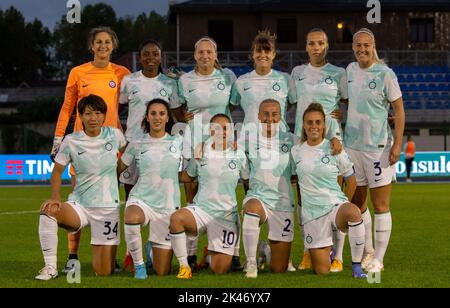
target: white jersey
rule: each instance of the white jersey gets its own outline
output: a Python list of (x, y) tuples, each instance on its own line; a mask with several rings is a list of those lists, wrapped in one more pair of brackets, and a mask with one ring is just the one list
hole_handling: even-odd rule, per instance
[(232, 86), (236, 79), (235, 73), (228, 69), (214, 69), (213, 73), (207, 76), (203, 76), (196, 73), (195, 70), (181, 76), (178, 82), (178, 86), (180, 101), (181, 104), (186, 104), (188, 111), (193, 113), (197, 117), (201, 117), (201, 124), (208, 124), (213, 116), (217, 114), (225, 114), (231, 117), (229, 106), (231, 91)]
[(180, 194), (178, 174), (182, 160), (182, 138), (180, 135), (172, 136), (167, 134), (162, 138), (153, 138), (147, 133), (142, 139), (131, 142), (122, 157), (123, 163), (128, 166), (135, 161), (139, 175), (138, 180), (129, 194), (131, 198), (140, 200), (152, 208), (157, 212), (163, 214), (171, 213), (180, 207)]
[[(335, 119), (331, 118), (331, 114), (334, 110), (339, 109), (339, 105), (340, 99), (348, 99), (347, 88), (346, 70), (328, 63), (323, 66), (318, 68), (308, 64), (298, 66), (293, 69), (291, 76), (296, 85), (297, 97), (297, 106), (296, 117), (295, 134), (300, 137), (301, 136), (303, 121), (303, 114), (307, 107), (313, 102), (320, 103), (324, 108), (325, 114), (329, 120), (334, 121), (338, 128), (341, 124)], [(334, 133), (337, 138), (342, 140), (340, 129)], [(327, 132), (330, 128), (327, 124)]]
[(292, 133), (281, 131), (272, 138), (267, 138), (259, 134), (257, 140), (248, 140), (246, 147), (246, 153), (249, 163), (249, 168), (250, 172), (249, 179), (249, 189), (246, 198), (254, 197), (265, 203), (271, 210), (283, 212), (294, 212), (295, 206), (295, 199), (291, 183), (291, 177), (295, 168), (291, 155), (291, 150), (294, 145), (299, 143), (299, 139)]
[(305, 224), (330, 212), (336, 204), (340, 204), (348, 201), (337, 181), (338, 174), (342, 174), (345, 178), (354, 174), (353, 165), (345, 151), (343, 151), (338, 155), (332, 156), (330, 146), (330, 141), (325, 139), (322, 143), (316, 146), (309, 146), (306, 141), (301, 145), (294, 146), (292, 150), (292, 155), (296, 168), (301, 195), (302, 213), (302, 223)]
[(390, 127), (388, 123), (388, 114), (390, 103), (398, 99), (402, 96), (396, 75), (390, 68), (383, 64), (375, 64), (367, 69), (361, 69), (356, 61), (347, 66), (347, 71), (349, 102), (347, 118), (344, 135), (344, 143), (346, 147), (356, 150), (368, 152), (384, 152), (389, 148), (392, 142), (392, 135)]
[(125, 134), (126, 138), (130, 142), (135, 139), (140, 139), (144, 133), (141, 126), (142, 121), (145, 116), (146, 107), (148, 102), (154, 99), (161, 99), (168, 102), (172, 109), (177, 108), (180, 106), (179, 102), (177, 84), (176, 80), (172, 79), (161, 73), (154, 78), (148, 78), (143, 75), (142, 71), (138, 71), (138, 72), (125, 76), (121, 84), (119, 103), (124, 104), (128, 104), (129, 108), (127, 122), (127, 128)]
[(294, 104), (297, 100), (296, 95), (295, 84), (288, 74), (276, 70), (272, 70), (269, 74), (262, 76), (258, 75), (255, 71), (240, 76), (233, 87), (230, 103), (234, 105), (240, 105), (245, 112), (244, 124), (253, 123), (259, 123), (258, 115), (260, 103), (266, 99), (274, 99), (280, 103), (281, 111), (281, 121), (280, 126), (283, 131), (288, 131), (289, 129), (286, 119), (286, 115), (288, 104)]
[(187, 170), (190, 177), (197, 177), (199, 185), (198, 191), (194, 199), (194, 204), (200, 207), (211, 216), (220, 220), (226, 224), (233, 225), (237, 223), (238, 216), (237, 212), (236, 189), (241, 173), (245, 171), (248, 166), (246, 157), (244, 152), (240, 150), (235, 151), (229, 148), (225, 152), (212, 150), (212, 142), (207, 142), (205, 145), (204, 157), (200, 160), (190, 159)]
[(55, 158), (55, 162), (64, 166), (71, 163), (75, 171), (75, 186), (73, 192), (69, 195), (68, 200), (79, 203), (85, 207), (93, 208), (102, 207), (120, 207), (117, 174), (117, 157), (119, 150), (126, 145), (126, 141), (121, 131), (115, 128), (109, 127), (102, 127), (100, 135), (96, 137), (88, 137), (83, 130), (70, 134), (65, 137)]

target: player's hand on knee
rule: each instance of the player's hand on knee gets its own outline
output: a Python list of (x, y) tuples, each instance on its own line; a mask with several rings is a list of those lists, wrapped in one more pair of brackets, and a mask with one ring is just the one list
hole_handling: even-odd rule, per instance
[(338, 120), (338, 121), (342, 121), (343, 119), (343, 114), (341, 110), (339, 109), (337, 109), (331, 112), (331, 117)]
[(61, 207), (61, 202), (58, 200), (50, 199), (43, 202), (40, 209), (41, 212), (49, 213), (56, 213), (60, 211)]
[(204, 151), (204, 147), (205, 143), (203, 142), (199, 144), (198, 144), (194, 150), (194, 158), (198, 160), (202, 158), (203, 156)]

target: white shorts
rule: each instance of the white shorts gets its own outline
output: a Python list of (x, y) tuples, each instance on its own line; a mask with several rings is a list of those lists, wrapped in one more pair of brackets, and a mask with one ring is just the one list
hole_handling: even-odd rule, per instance
[(154, 244), (153, 246), (157, 248), (166, 249), (172, 249), (169, 231), (170, 218), (171, 214), (162, 214), (157, 212), (144, 202), (138, 199), (131, 198), (126, 202), (126, 207), (133, 205), (138, 206), (143, 211), (144, 215), (144, 226), (150, 224), (149, 229), (149, 236), (148, 240)]
[(91, 245), (120, 245), (120, 208), (87, 208), (76, 202), (72, 201), (65, 202), (74, 209), (80, 218), (80, 227), (78, 231), (89, 226), (91, 227)]
[(119, 181), (124, 184), (133, 185), (134, 185), (137, 183), (138, 177), (138, 171), (135, 160), (134, 159), (130, 166), (120, 174)]
[(292, 242), (294, 238), (294, 212), (288, 212), (274, 211), (269, 208), (268, 205), (263, 202), (259, 199), (253, 196), (248, 196), (243, 200), (243, 204), (252, 199), (259, 201), (263, 208), (265, 212), (266, 216), (266, 221), (268, 224), (268, 239), (272, 241)]
[(390, 148), (385, 149), (388, 151), (378, 153), (374, 152), (369, 152), (359, 151), (348, 148), (344, 149), (348, 154), (350, 159), (354, 164), (356, 180), (358, 186), (369, 186), (369, 188), (375, 188), (385, 186), (391, 184), (392, 180), (395, 179), (395, 166), (389, 166), (389, 158)]
[(193, 214), (196, 222), (198, 235), (199, 234), (206, 232), (208, 237), (208, 250), (232, 256), (234, 255), (235, 247), (239, 238), (239, 232), (238, 225), (236, 224), (232, 226), (224, 223), (208, 214), (204, 210), (197, 206), (189, 206), (184, 208), (188, 210)]
[(340, 204), (333, 207), (332, 211), (325, 215), (307, 223), (303, 226), (304, 234), (304, 243), (307, 249), (311, 249), (318, 248), (328, 247), (333, 245), (333, 229), (337, 229), (336, 222), (336, 216), (340, 207), (343, 204)]

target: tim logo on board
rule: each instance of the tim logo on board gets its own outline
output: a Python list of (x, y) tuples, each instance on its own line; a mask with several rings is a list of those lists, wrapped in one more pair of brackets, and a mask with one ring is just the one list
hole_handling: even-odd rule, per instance
[[(50, 179), (54, 164), (47, 155), (0, 155), (0, 180), (25, 181), (46, 181)], [(67, 167), (63, 175), (63, 180), (71, 179)]]

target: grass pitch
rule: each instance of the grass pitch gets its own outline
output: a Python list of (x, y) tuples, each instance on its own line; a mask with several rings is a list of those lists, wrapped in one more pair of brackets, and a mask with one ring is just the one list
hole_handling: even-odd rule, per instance
[[(381, 275), (381, 282), (371, 284), (364, 280), (359, 280), (351, 278), (351, 263), (348, 239), (344, 251), (344, 272), (319, 277), (308, 271), (280, 274), (272, 274), (267, 270), (261, 271), (257, 279), (249, 280), (244, 278), (244, 273), (234, 273), (218, 276), (206, 271), (195, 274), (192, 280), (180, 281), (175, 277), (178, 266), (174, 257), (172, 274), (165, 277), (150, 276), (146, 281), (137, 281), (128, 273), (123, 272), (106, 278), (97, 278), (91, 268), (90, 229), (83, 230), (79, 255), (81, 262), (81, 284), (69, 284), (61, 271), (59, 278), (48, 282), (35, 281), (34, 277), (44, 264), (38, 237), (38, 210), (41, 202), (50, 197), (50, 187), (0, 187), (0, 287), (107, 287), (178, 288), (258, 288), (341, 287), (450, 287), (450, 244), (449, 240), (450, 212), (450, 184), (421, 184), (415, 183), (407, 185), (394, 185), (392, 201), (393, 230), (389, 247), (384, 262), (385, 270)], [(58, 269), (62, 270), (67, 256), (67, 241), (66, 232), (60, 228), (59, 235), (58, 258)], [(292, 255), (295, 266), (299, 263), (303, 249), (298, 226), (296, 226)], [(122, 225), (122, 240), (118, 252), (118, 258), (122, 261), (125, 251), (125, 244)], [(199, 258), (201, 249), (207, 243), (204, 235), (199, 242)], [(243, 200), (243, 189), (238, 187), (238, 203)], [(70, 191), (70, 187), (63, 187), (62, 196), (67, 196)], [(245, 259), (241, 243), (241, 261)], [(266, 230), (264, 226), (261, 238), (266, 237)], [(148, 231), (144, 228), (144, 240)]]

